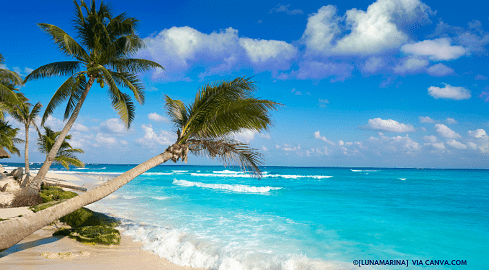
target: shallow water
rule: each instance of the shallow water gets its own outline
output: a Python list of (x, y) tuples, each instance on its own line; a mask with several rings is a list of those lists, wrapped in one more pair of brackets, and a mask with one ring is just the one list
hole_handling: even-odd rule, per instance
[[(264, 175), (261, 181), (229, 168), (205, 166), (158, 166), (135, 179), (105, 199), (91, 205), (91, 209), (116, 215), (124, 220), (125, 233), (145, 243), (144, 248), (166, 258), (176, 264), (216, 269), (324, 269), (332, 264), (345, 268), (354, 268), (352, 260), (409, 260), (409, 267), (420, 267), (412, 265), (412, 260), (467, 260), (467, 266), (424, 266), (430, 269), (483, 269), (489, 249), (489, 174), (487, 170), (451, 170), (320, 168), (263, 167)], [(86, 169), (68, 172), (95, 175), (107, 180), (133, 167), (129, 165), (105, 165), (87, 165)], [(369, 269), (397, 269), (405, 266), (374, 266)], [(57, 166), (54, 170), (63, 170)]]

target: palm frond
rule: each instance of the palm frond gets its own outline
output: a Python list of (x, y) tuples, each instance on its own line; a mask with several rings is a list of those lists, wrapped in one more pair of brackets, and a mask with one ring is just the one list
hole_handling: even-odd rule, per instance
[(189, 150), (195, 155), (208, 157), (212, 159), (216, 158), (220, 160), (225, 166), (230, 165), (238, 165), (244, 170), (253, 174), (254, 176), (261, 177), (261, 171), (259, 167), (263, 162), (263, 156), (255, 149), (249, 147), (248, 145), (232, 139), (226, 138), (219, 139), (193, 139), (189, 140), (190, 145)]
[(64, 76), (69, 75), (71, 76), (80, 70), (82, 62), (76, 61), (64, 61), (60, 62), (55, 62), (41, 66), (30, 73), (25, 79), (26, 82), (32, 80), (56, 76)]
[[(62, 164), (65, 168), (69, 169), (69, 165), (80, 167), (84, 167), (84, 163), (79, 160), (75, 155), (75, 153), (83, 153), (83, 150), (79, 149), (72, 148), (68, 141), (71, 139), (71, 135), (67, 135), (64, 139), (60, 147), (57, 152), (54, 162)], [(40, 152), (47, 155), (51, 150), (57, 138), (62, 132), (56, 132), (48, 127), (44, 127), (45, 131), (45, 134), (41, 134), (37, 141), (38, 147)]]
[(74, 158), (63, 156), (57, 156), (56, 158), (55, 156), (55, 161), (63, 166), (68, 170), (69, 170), (69, 165), (71, 165), (77, 167), (85, 167), (85, 165), (83, 162), (76, 158)]
[(124, 72), (114, 72), (110, 71), (112, 77), (117, 84), (130, 89), (133, 93), (136, 99), (141, 105), (144, 104), (145, 97), (144, 88), (143, 84), (142, 84), (137, 76), (133, 74)]
[(69, 99), (68, 100), (64, 115), (65, 120), (69, 118), (71, 113), (78, 103), (80, 99), (82, 94), (86, 88), (87, 87), (87, 83), (86, 78), (83, 73), (80, 73), (80, 74), (73, 76), (75, 82), (71, 90), (71, 94)]
[(19, 75), (18, 73), (5, 69), (0, 69), (0, 83), (3, 84), (21, 85), (23, 84), (23, 80), (22, 79)]
[(32, 109), (28, 116), (29, 122), (33, 122), (40, 112), (41, 108), (42, 108), (42, 104), (39, 102), (35, 104)]
[[(112, 94), (111, 99), (112, 97), (112, 105), (121, 119), (128, 129), (130, 128), (130, 124), (131, 124), (135, 117), (135, 108), (134, 104), (131, 100), (131, 97), (128, 95), (119, 91), (118, 92), (117, 94)], [(111, 89), (110, 93), (113, 93), (112, 89)]]
[(64, 31), (60, 28), (54, 25), (42, 23), (38, 23), (38, 26), (49, 35), (50, 35), (54, 42), (58, 47), (60, 51), (64, 52), (67, 56), (74, 57), (81, 61), (88, 61), (89, 57), (88, 53), (70, 36)]
[(174, 100), (169, 97), (165, 95), (165, 102), (166, 100), (165, 108), (172, 122), (174, 122), (177, 128), (181, 128), (185, 125), (188, 120), (188, 113), (187, 109), (182, 101), (178, 100)]
[(190, 118), (186, 122), (182, 129), (183, 139), (191, 138), (194, 134), (200, 137), (217, 137), (224, 136), (230, 132), (239, 132), (242, 128), (251, 129), (257, 131), (267, 128), (271, 123), (269, 115), (269, 110), (274, 110), (280, 104), (272, 101), (256, 99), (250, 95), (255, 89), (254, 83), (250, 81), (250, 78), (238, 78), (229, 82), (222, 82), (219, 84), (207, 85), (200, 90), (196, 96), (195, 102), (190, 107), (189, 112)]
[(75, 85), (75, 79), (72, 77), (70, 77), (61, 85), (55, 93), (46, 107), (42, 120), (41, 125), (44, 125), (45, 122), (49, 116), (53, 113), (55, 108), (58, 106), (65, 100), (72, 95), (73, 87), (77, 87)]
[(109, 66), (110, 65), (118, 72), (125, 72), (138, 73), (147, 71), (153, 68), (159, 68), (164, 69), (164, 67), (157, 63), (150, 60), (140, 59), (128, 58), (130, 59), (122, 59), (118, 58), (120, 59), (114, 59), (110, 61), (109, 62)]
[(16, 103), (20, 102), (19, 101), (15, 92), (14, 92), (12, 87), (7, 86), (3, 84), (0, 84), (0, 102)]

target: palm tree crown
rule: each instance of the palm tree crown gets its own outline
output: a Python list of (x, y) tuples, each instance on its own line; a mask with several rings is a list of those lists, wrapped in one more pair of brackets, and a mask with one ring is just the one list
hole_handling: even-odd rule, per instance
[(71, 36), (55, 25), (41, 23), (37, 25), (51, 36), (58, 49), (75, 60), (69, 61), (54, 62), (37, 68), (26, 77), (25, 81), (54, 76), (70, 76), (67, 80), (59, 87), (46, 107), (42, 120), (42, 125), (58, 105), (68, 99), (64, 115), (65, 119), (69, 118), (66, 124), (35, 178), (28, 184), (32, 193), (39, 191), (42, 180), (48, 171), (65, 137), (73, 125), (92, 86), (96, 81), (101, 87), (108, 86), (108, 92), (114, 108), (128, 129), (134, 117), (134, 105), (129, 95), (120, 91), (119, 87), (129, 88), (140, 105), (144, 103), (144, 87), (136, 74), (154, 68), (164, 68), (160, 65), (148, 60), (131, 58), (143, 45), (143, 40), (134, 32), (138, 21), (134, 18), (128, 17), (123, 13), (114, 17), (108, 5), (102, 2), (97, 10), (94, 0), (92, 0), (89, 7), (83, 0), (79, 4), (74, 0), (76, 10), (74, 24), (80, 43), (76, 42)]
[[(64, 140), (59, 149), (55, 158), (55, 162), (61, 164), (67, 169), (69, 169), (69, 164), (78, 167), (84, 167), (84, 163), (78, 159), (75, 155), (75, 153), (84, 153), (83, 149), (75, 149), (66, 141), (71, 139), (71, 135), (67, 135)], [(51, 150), (57, 138), (61, 132), (56, 132), (48, 127), (44, 127), (45, 130), (45, 134), (42, 134), (38, 139), (38, 148), (41, 153), (48, 154)]]
[(8, 122), (1, 120), (0, 121), (0, 147), (3, 147), (13, 154), (16, 154), (20, 156), (20, 152), (18, 148), (16, 148), (15, 143), (21, 143), (24, 141), (16, 137), (19, 130), (18, 128), (13, 128)]
[(102, 88), (107, 84), (109, 95), (112, 101), (112, 105), (128, 128), (134, 117), (134, 106), (129, 95), (120, 91), (119, 87), (125, 87), (131, 90), (135, 98), (140, 104), (144, 104), (144, 88), (136, 73), (146, 71), (152, 68), (164, 68), (160, 65), (150, 60), (128, 58), (143, 47), (143, 41), (135, 32), (138, 20), (127, 16), (123, 13), (113, 18), (109, 6), (102, 2), (97, 12), (95, 0), (92, 0), (89, 6), (82, 0), (80, 4), (74, 1), (76, 8), (76, 17), (74, 21), (75, 27), (80, 43), (76, 42), (73, 38), (60, 28), (54, 25), (39, 22), (38, 26), (51, 36), (58, 49), (76, 60), (55, 62), (37, 68), (26, 77), (25, 81), (54, 76), (70, 76), (58, 89), (47, 106), (42, 119), (43, 123), (59, 104), (68, 99), (64, 117), (68, 118), (84, 91), (97, 81)]
[(28, 150), (29, 146), (29, 132), (30, 126), (34, 126), (40, 136), (40, 132), (35, 122), (37, 117), (40, 112), (42, 106), (40, 102), (39, 102), (33, 106), (29, 103), (27, 98), (21, 93), (16, 93), (17, 95), (18, 102), (14, 103), (6, 102), (0, 105), (0, 109), (4, 109), (9, 115), (17, 121), (23, 124), (25, 129), (25, 151), (24, 155), (25, 159), (25, 171), (27, 175), (30, 173), (29, 162), (29, 154)]
[[(14, 103), (18, 102), (17, 96), (16, 90), (17, 92), (16, 86), (23, 84), (23, 81), (18, 74), (7, 69), (0, 68), (0, 119), (4, 118), (3, 112), (4, 108), (3, 109), (2, 104), (6, 102)], [(0, 65), (4, 65), (4, 58), (2, 54), (0, 54)]]
[(239, 77), (231, 81), (224, 81), (220, 83), (208, 84), (201, 88), (197, 94), (193, 103), (186, 106), (181, 101), (172, 99), (166, 95), (166, 110), (177, 130), (177, 140), (176, 145), (184, 145), (187, 149), (180, 157), (184, 162), (188, 151), (196, 155), (201, 155), (213, 158), (217, 158), (226, 165), (230, 163), (239, 164), (242, 168), (259, 176), (260, 172), (259, 167), (263, 156), (246, 144), (233, 139), (233, 135), (245, 129), (257, 132), (268, 129), (271, 123), (269, 110), (274, 109), (280, 104), (267, 100), (256, 99), (252, 95), (256, 89), (255, 84), (250, 78)]

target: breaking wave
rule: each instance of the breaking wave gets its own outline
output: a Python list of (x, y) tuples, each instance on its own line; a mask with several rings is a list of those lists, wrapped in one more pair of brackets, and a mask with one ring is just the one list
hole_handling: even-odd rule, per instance
[(198, 182), (194, 182), (183, 180), (178, 180), (174, 179), (173, 184), (175, 185), (187, 187), (197, 187), (214, 189), (219, 190), (223, 190), (242, 193), (267, 193), (273, 190), (278, 190), (283, 188), (281, 187), (268, 187), (270, 186), (261, 187), (242, 185), (234, 184), (236, 185), (224, 184), (209, 184)]

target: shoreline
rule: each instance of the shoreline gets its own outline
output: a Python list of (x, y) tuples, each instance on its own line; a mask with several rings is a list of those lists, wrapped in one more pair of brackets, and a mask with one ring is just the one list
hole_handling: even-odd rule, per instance
[(180, 270), (205, 270), (203, 269), (174, 265), (167, 260), (142, 249), (141, 250), (142, 243), (133, 241), (131, 237), (121, 234), (121, 244), (112, 246), (90, 245), (81, 243), (67, 237), (55, 237), (51, 234), (57, 229), (51, 225), (43, 228), (37, 231), (14, 246), (5, 251), (0, 253), (0, 268), (17, 269), (27, 269), (33, 267), (37, 269), (92, 269), (96, 270), (115, 269), (157, 269)]
[[(180, 270), (205, 270), (200, 268), (176, 265), (161, 257), (141, 248), (143, 243), (136, 241), (131, 237), (123, 234), (121, 228), (121, 245), (106, 246), (100, 245), (89, 245), (81, 243), (67, 237), (51, 236), (56, 229), (52, 224), (42, 228), (12, 247), (0, 253), (0, 268), (15, 269), (29, 269), (33, 267), (37, 269), (93, 269), (97, 270), (114, 269), (157, 269)], [(58, 174), (49, 172), (46, 178), (68, 184), (85, 187), (89, 190), (104, 182), (103, 179), (86, 175)], [(16, 208), (0, 208), (0, 218), (11, 218), (32, 213), (26, 206)], [(79, 190), (69, 190), (79, 192)]]

